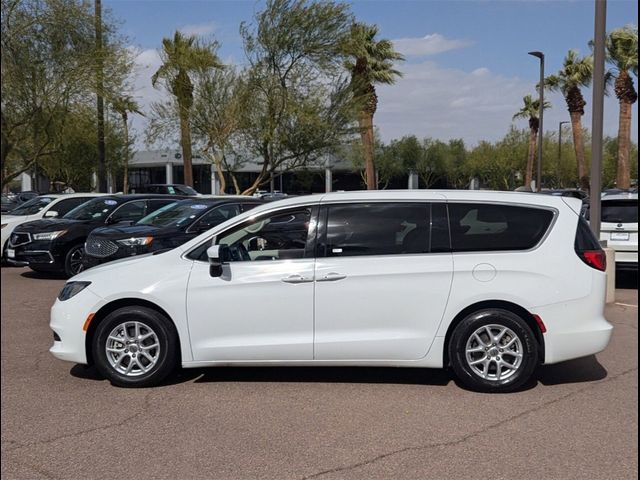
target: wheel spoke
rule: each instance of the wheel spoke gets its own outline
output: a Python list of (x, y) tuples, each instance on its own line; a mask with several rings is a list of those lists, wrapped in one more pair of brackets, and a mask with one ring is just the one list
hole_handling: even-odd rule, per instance
[[(510, 328), (499, 324), (490, 324), (481, 326), (469, 335), (465, 348), (465, 358), (468, 368), (479, 377), (492, 382), (505, 381), (519, 370), (524, 354), (521, 340)], [(499, 344), (507, 339), (505, 345)], [(488, 337), (488, 344), (484, 339)]]
[(487, 357), (483, 357), (483, 358), (469, 362), (469, 365), (476, 365), (485, 362), (487, 359)]
[(486, 344), (478, 334), (476, 331), (473, 336), (481, 345), (486, 346), (489, 344), (487, 342)]
[[(104, 347), (108, 362), (115, 371), (126, 376), (138, 376), (147, 373), (156, 366), (160, 352), (160, 343), (157, 335), (147, 324), (137, 321), (126, 321), (115, 327), (108, 336)], [(148, 341), (151, 345), (142, 345), (144, 341)], [(126, 363), (124, 358), (129, 359)]]
[(141, 351), (147, 351), (152, 349), (155, 348), (159, 347), (159, 345), (158, 343), (154, 343), (154, 344), (147, 346), (140, 346)]

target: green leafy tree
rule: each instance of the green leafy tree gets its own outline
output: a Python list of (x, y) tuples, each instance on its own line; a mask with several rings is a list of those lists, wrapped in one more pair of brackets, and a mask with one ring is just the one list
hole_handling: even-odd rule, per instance
[(632, 105), (637, 101), (638, 95), (634, 86), (633, 80), (630, 74), (638, 75), (638, 31), (637, 26), (627, 26), (610, 32), (606, 40), (606, 45), (608, 61), (615, 67), (607, 74), (615, 79), (614, 88), (615, 94), (619, 101), (619, 118), (616, 186), (625, 189), (630, 188), (631, 170), (630, 154), (631, 144), (631, 131)]
[(182, 150), (184, 169), (184, 183), (193, 187), (192, 154), (192, 144), (190, 118), (193, 101), (193, 93), (194, 87), (191, 77), (194, 73), (205, 71), (209, 69), (222, 68), (222, 65), (216, 53), (218, 43), (200, 44), (194, 36), (186, 36), (177, 30), (172, 38), (163, 38), (161, 56), (163, 63), (152, 77), (152, 83), (155, 87), (162, 80), (168, 91), (174, 96), (177, 103), (180, 127), (180, 142)]
[(346, 35), (350, 21), (347, 5), (328, 2), (311, 2), (304, 0), (270, 0), (263, 11), (257, 12), (253, 24), (242, 23), (241, 29), (248, 66), (246, 74), (245, 104), (241, 132), (241, 148), (259, 159), (262, 165), (254, 182), (241, 193), (250, 194), (275, 175), (291, 169), (303, 168), (343, 142), (346, 135), (352, 133), (353, 108), (347, 83), (340, 77), (342, 40)]
[[(526, 95), (523, 99), (523, 105), (519, 111), (513, 116), (513, 120), (523, 118), (528, 119), (529, 125), (529, 135), (527, 161), (525, 170), (524, 183), (525, 187), (530, 187), (533, 179), (533, 167), (536, 150), (539, 127), (539, 111), (540, 103), (539, 99), (534, 100), (531, 95)], [(551, 104), (548, 102), (544, 102), (544, 109), (550, 108)]]
[(581, 121), (586, 103), (580, 89), (587, 86), (591, 83), (593, 72), (593, 60), (592, 56), (579, 57), (578, 53), (574, 50), (570, 50), (564, 60), (563, 66), (557, 74), (545, 78), (545, 86), (554, 91), (560, 91), (564, 96), (570, 116), (577, 167), (577, 172), (581, 187), (585, 190), (589, 190), (589, 178), (584, 150), (583, 130)]
[(361, 139), (363, 145), (366, 165), (367, 189), (377, 189), (374, 153), (374, 137), (373, 118), (377, 109), (378, 100), (375, 85), (380, 84), (392, 84), (403, 74), (394, 68), (394, 63), (405, 59), (395, 48), (390, 40), (376, 38), (378, 34), (378, 26), (359, 23), (355, 23), (351, 26), (350, 35), (345, 43), (344, 52), (347, 57), (346, 67), (351, 76), (351, 87), (355, 100), (359, 106), (358, 120)]

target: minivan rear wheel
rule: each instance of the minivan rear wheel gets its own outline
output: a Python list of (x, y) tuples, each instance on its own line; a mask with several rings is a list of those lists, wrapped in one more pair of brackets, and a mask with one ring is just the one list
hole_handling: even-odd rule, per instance
[(521, 317), (510, 311), (501, 309), (487, 309), (470, 314), (456, 326), (449, 344), (449, 358), (455, 374), (464, 385), (474, 390), (489, 392), (510, 392), (520, 387), (530, 379), (538, 362), (538, 344), (531, 329)]
[(92, 344), (92, 351), (97, 369), (116, 386), (125, 387), (147, 387), (157, 385), (169, 375), (176, 367), (178, 360), (177, 334), (173, 325), (164, 315), (152, 309), (138, 306), (131, 306), (118, 309), (108, 315), (97, 327)]

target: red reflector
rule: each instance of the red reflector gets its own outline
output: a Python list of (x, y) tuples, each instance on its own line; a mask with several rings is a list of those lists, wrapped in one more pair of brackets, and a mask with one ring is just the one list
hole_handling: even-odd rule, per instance
[(598, 270), (602, 271), (606, 271), (606, 255), (604, 251), (600, 250), (594, 250), (592, 251), (585, 251), (581, 253), (583, 260), (590, 266)]
[(546, 333), (547, 330), (540, 316), (535, 314), (532, 315), (537, 324), (539, 328), (542, 333)]

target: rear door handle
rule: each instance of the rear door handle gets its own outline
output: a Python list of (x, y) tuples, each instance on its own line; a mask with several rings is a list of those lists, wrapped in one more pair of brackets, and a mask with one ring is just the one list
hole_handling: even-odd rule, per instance
[(295, 274), (281, 279), (283, 281), (282, 282), (294, 284), (305, 283), (311, 282), (314, 280), (313, 279), (302, 276), (302, 275)]
[(337, 281), (340, 280), (344, 279), (348, 276), (347, 275), (334, 272), (330, 272), (320, 279), (316, 280), (319, 282)]

